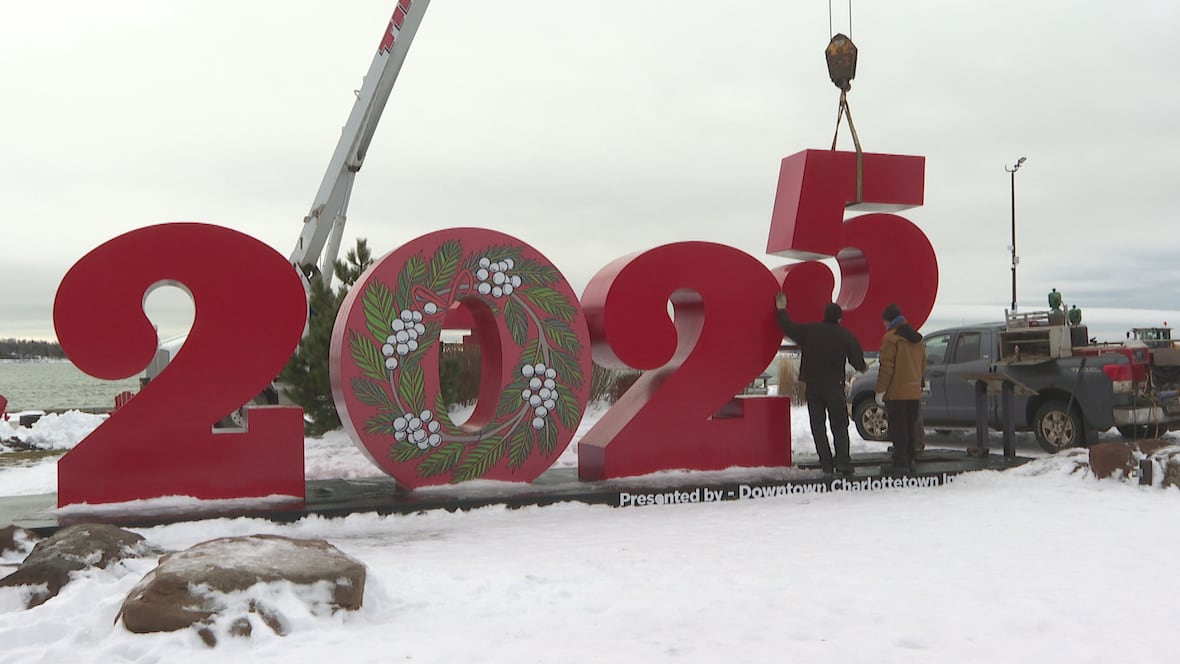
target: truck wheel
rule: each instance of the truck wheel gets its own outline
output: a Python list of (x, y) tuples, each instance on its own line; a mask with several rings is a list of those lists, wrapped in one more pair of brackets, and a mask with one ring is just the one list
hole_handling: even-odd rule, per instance
[(870, 398), (861, 401), (854, 408), (853, 417), (856, 428), (859, 434), (864, 440), (881, 441), (888, 441), (888, 422), (885, 408), (878, 405), (874, 399)]
[(1164, 426), (1157, 424), (1147, 424), (1143, 425), (1126, 425), (1117, 427), (1118, 432), (1126, 439), (1136, 439), (1157, 438), (1165, 432)]
[(1037, 441), (1046, 452), (1055, 453), (1078, 444), (1082, 439), (1082, 424), (1081, 419), (1076, 410), (1068, 410), (1064, 401), (1049, 401), (1039, 407), (1034, 418), (1034, 429)]

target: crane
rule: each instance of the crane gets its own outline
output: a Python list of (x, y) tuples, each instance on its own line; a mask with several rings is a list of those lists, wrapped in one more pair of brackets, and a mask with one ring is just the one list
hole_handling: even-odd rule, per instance
[(347, 210), (356, 174), (362, 166), (375, 130), (430, 0), (399, 0), (370, 66), (328, 166), (289, 260), (298, 269), (305, 280), (320, 276), (326, 286), (330, 285), (347, 215)]
[[(418, 28), (429, 4), (429, 0), (398, 0), (360, 89), (355, 92), (356, 100), (347, 120), (294, 248), (289, 256), (289, 262), (299, 271), (308, 289), (312, 279), (318, 276), (325, 286), (330, 286), (346, 220), (348, 206), (355, 178), (363, 163), (376, 128)], [(163, 372), (188, 336), (184, 335), (162, 342), (140, 383), (145, 385)], [(272, 386), (256, 399), (255, 403), (277, 403), (278, 391)], [(240, 426), (243, 416), (241, 408), (227, 418), (225, 424)]]

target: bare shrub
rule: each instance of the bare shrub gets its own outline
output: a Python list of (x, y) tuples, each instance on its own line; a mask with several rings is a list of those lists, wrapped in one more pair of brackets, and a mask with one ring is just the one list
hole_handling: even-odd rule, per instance
[(778, 395), (790, 397), (793, 404), (805, 404), (805, 383), (798, 378), (799, 362), (797, 358), (781, 353), (776, 360), (776, 373), (778, 384)]

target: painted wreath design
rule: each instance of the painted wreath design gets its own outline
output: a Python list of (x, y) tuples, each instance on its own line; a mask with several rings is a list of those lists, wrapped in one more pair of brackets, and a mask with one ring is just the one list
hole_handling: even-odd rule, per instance
[[(555, 267), (523, 256), (522, 246), (498, 245), (465, 255), (458, 239), (444, 242), (429, 259), (417, 254), (406, 260), (393, 289), (375, 279), (367, 283), (361, 297), (368, 334), (352, 330), (348, 340), (350, 355), (360, 375), (352, 379), (350, 389), (357, 400), (376, 409), (363, 425), (366, 435), (391, 435), (389, 458), (400, 463), (415, 462), (418, 477), (435, 477), (449, 473), (451, 483), (479, 478), (507, 457), (509, 470), (519, 469), (536, 451), (550, 457), (556, 452), (560, 428), (570, 432), (582, 418), (582, 405), (575, 394), (587, 378), (577, 358), (584, 347), (572, 325), (579, 309), (552, 286), (561, 278)], [(449, 304), (463, 295), (479, 293), (503, 321), (513, 342), (523, 350), (513, 379), (501, 395), (493, 420), (482, 431), (470, 433), (437, 416), (446, 409), (440, 392), (428, 408), (421, 360), (438, 336)]]

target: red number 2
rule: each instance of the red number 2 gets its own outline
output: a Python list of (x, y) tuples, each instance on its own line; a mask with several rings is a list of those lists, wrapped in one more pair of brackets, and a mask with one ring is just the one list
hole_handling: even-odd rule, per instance
[[(626, 366), (648, 370), (578, 443), (580, 478), (590, 480), (649, 473), (674, 468), (717, 470), (733, 466), (788, 466), (791, 460), (789, 399), (781, 397), (732, 398), (768, 365), (780, 346), (782, 335), (775, 318), (773, 301), (779, 287), (768, 270), (754, 258), (729, 246), (700, 242), (680, 242), (616, 260), (595, 274), (582, 298), (596, 361), (607, 366)], [(674, 318), (668, 318), (668, 302), (673, 306)]]
[(197, 223), (177, 223), (147, 227), (118, 236), (90, 252), (71, 268), (59, 286), (53, 309), (58, 340), (73, 362), (89, 375), (110, 380), (130, 377), (145, 369), (157, 351), (157, 335), (142, 307), (147, 294), (157, 285), (181, 285), (194, 299), (195, 317), (188, 339), (166, 370), (58, 462), (58, 504), (120, 502), (175, 494), (210, 499), (304, 494), (302, 409), (287, 407), (251, 408), (246, 431), (214, 433), (212, 424), (262, 391), (277, 375), (299, 342), (306, 316), (306, 298), (298, 276), (283, 256), (251, 237), (229, 229)]

